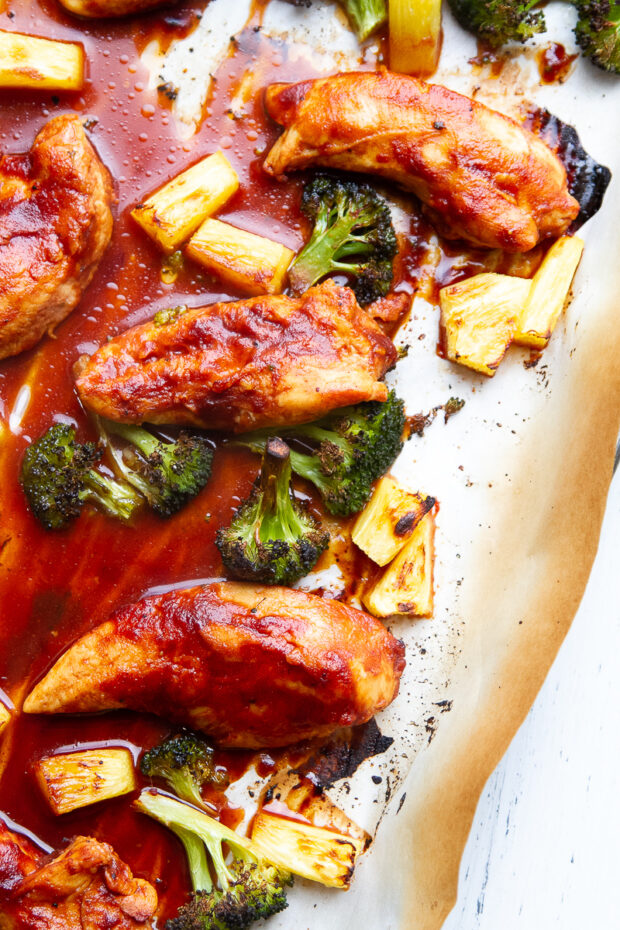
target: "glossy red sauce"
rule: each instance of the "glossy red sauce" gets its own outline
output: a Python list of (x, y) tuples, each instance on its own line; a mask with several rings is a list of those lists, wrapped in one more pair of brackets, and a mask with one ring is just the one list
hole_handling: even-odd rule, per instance
[(556, 83), (562, 83), (566, 80), (572, 69), (573, 64), (578, 57), (578, 53), (570, 55), (562, 44), (558, 43), (550, 43), (537, 54), (539, 71), (542, 82), (547, 84)]
[[(33, 684), (71, 642), (120, 607), (155, 589), (221, 575), (222, 568), (214, 543), (215, 532), (248, 493), (258, 468), (257, 459), (245, 451), (217, 448), (212, 480), (196, 500), (169, 521), (145, 513), (129, 528), (89, 509), (65, 532), (45, 532), (28, 511), (17, 478), (23, 451), (59, 416), (78, 424), (80, 439), (89, 436), (89, 427), (73, 389), (72, 366), (81, 354), (91, 352), (108, 337), (149, 318), (160, 308), (185, 303), (192, 305), (238, 297), (189, 261), (172, 284), (161, 283), (162, 257), (155, 245), (133, 223), (128, 212), (142, 197), (203, 156), (221, 147), (238, 172), (242, 186), (218, 216), (297, 248), (303, 241), (304, 226), (298, 211), (300, 178), (275, 183), (261, 171), (261, 155), (274, 141), (279, 131), (264, 115), (260, 94), (248, 102), (240, 119), (231, 117), (229, 103), (246, 69), (260, 68), (261, 83), (312, 77), (311, 65), (255, 31), (260, 9), (221, 68), (200, 130), (188, 140), (180, 140), (167, 96), (148, 89), (148, 74), (138, 55), (154, 36), (166, 44), (193, 28), (204, 4), (193, 0), (166, 11), (118, 21), (80, 21), (63, 12), (54, 0), (9, 0), (0, 18), (0, 28), (84, 43), (89, 73), (82, 93), (0, 91), (0, 152), (27, 152), (37, 131), (54, 115), (74, 110), (88, 121), (90, 137), (115, 180), (116, 203), (113, 240), (78, 309), (34, 350), (0, 363), (0, 419), (7, 425), (0, 444), (1, 513), (0, 534), (0, 686), (18, 708)], [(110, 842), (138, 874), (154, 879), (162, 901), (160, 920), (172, 915), (187, 892), (185, 860), (179, 844), (162, 828), (132, 810), (126, 797), (57, 818), (50, 813), (30, 773), (34, 760), (61, 747), (96, 742), (129, 742), (137, 755), (172, 730), (163, 719), (129, 712), (79, 718), (15, 715), (0, 746), (0, 809), (56, 849), (74, 834), (86, 833)], [(395, 289), (415, 293), (423, 276), (430, 230), (410, 200), (410, 230), (401, 236), (401, 253), (396, 265)], [(248, 753), (217, 753), (218, 764), (227, 768), (232, 779), (240, 776), (253, 757)], [(353, 593), (368, 569), (366, 557), (341, 555), (343, 566), (351, 572), (348, 593)], [(458, 253), (443, 249), (439, 285), (454, 279)], [(208, 797), (229, 824), (237, 824), (240, 812), (226, 808), (220, 793)], [(257, 759), (261, 775), (272, 771), (278, 756)], [(31, 395), (22, 422), (16, 423), (16, 403)]]

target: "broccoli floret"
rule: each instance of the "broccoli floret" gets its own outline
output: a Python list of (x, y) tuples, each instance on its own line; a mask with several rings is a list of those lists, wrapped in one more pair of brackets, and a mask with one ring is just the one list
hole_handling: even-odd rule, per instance
[(340, 0), (343, 7), (360, 41), (363, 41), (379, 28), (387, 19), (387, 9), (386, 0)]
[(182, 432), (175, 441), (166, 441), (158, 438), (142, 427), (98, 420), (98, 424), (102, 435), (107, 439), (107, 433), (113, 433), (130, 444), (121, 450), (108, 441), (108, 447), (118, 468), (129, 483), (145, 496), (152, 509), (162, 517), (168, 517), (177, 512), (205, 486), (211, 475), (213, 453), (210, 442), (203, 436)]
[(97, 471), (92, 467), (100, 458), (101, 452), (93, 442), (80, 444), (75, 441), (75, 427), (57, 422), (40, 438), (29, 446), (23, 458), (20, 480), (30, 506), (36, 518), (48, 529), (60, 529), (79, 516), (83, 506), (87, 501), (95, 504), (111, 515), (127, 522), (143, 499), (125, 482), (113, 479)]
[(236, 578), (269, 584), (291, 585), (310, 571), (329, 542), (329, 535), (308, 511), (306, 506), (291, 495), (291, 459), (289, 447), (280, 438), (272, 437), (266, 441), (261, 473), (250, 497), (236, 512), (230, 526), (218, 530), (216, 542), (226, 568)]
[(295, 293), (301, 293), (328, 274), (344, 273), (350, 276), (352, 287), (360, 304), (366, 305), (388, 293), (392, 279), (392, 263), (397, 251), (397, 241), (388, 204), (369, 185), (350, 180), (344, 180), (328, 175), (318, 175), (304, 187), (301, 204), (302, 213), (314, 224), (310, 240), (295, 260), (289, 272), (289, 283)]
[[(362, 509), (371, 495), (373, 482), (385, 473), (402, 449), (405, 418), (403, 401), (390, 391), (386, 402), (368, 402), (334, 411), (320, 421), (306, 425), (297, 426), (285, 431), (285, 435), (311, 441), (317, 446), (312, 454), (291, 450), (290, 459), (292, 470), (316, 486), (328, 511), (333, 514), (343, 516), (351, 515)], [(265, 433), (256, 432), (236, 441), (258, 452), (265, 446)]]
[(546, 31), (545, 17), (542, 11), (532, 12), (539, 0), (530, 0), (530, 2), (520, 2), (513, 0), (449, 0), (451, 9), (460, 25), (484, 41), (490, 46), (496, 48), (511, 41), (524, 42), (535, 34)]
[(155, 777), (163, 779), (179, 797), (198, 806), (204, 806), (201, 790), (206, 783), (221, 790), (227, 786), (228, 780), (224, 772), (220, 771), (215, 767), (213, 749), (202, 739), (194, 733), (186, 733), (166, 740), (143, 755), (140, 766), (142, 774), (151, 778)]
[[(181, 907), (176, 917), (166, 923), (166, 930), (244, 930), (257, 920), (278, 913), (287, 906), (285, 886), (292, 884), (291, 875), (262, 858), (249, 841), (201, 811), (170, 797), (144, 790), (135, 805), (139, 810), (164, 824), (178, 835), (185, 847), (194, 891), (187, 903)], [(224, 842), (232, 854), (232, 863), (225, 863), (223, 847)], [(212, 882), (209, 866), (210, 858), (216, 877), (216, 885)]]
[(578, 44), (590, 60), (599, 67), (610, 72), (620, 73), (620, 3), (612, 3), (608, 0), (577, 0), (578, 19), (575, 31)]

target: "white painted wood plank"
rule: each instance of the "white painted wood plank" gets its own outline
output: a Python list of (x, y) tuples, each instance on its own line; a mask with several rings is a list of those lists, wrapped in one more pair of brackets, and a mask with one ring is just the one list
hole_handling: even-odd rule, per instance
[(552, 930), (583, 930), (584, 925), (609, 930), (620, 926), (620, 885), (617, 862), (620, 851), (620, 473), (611, 488), (598, 556), (580, 610), (539, 697), (481, 798), (462, 865), (458, 902), (443, 930)]

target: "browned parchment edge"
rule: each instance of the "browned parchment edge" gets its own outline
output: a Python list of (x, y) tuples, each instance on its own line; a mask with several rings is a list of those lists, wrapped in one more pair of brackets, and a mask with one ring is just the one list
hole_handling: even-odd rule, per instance
[[(498, 517), (489, 533), (489, 554), (477, 573), (474, 596), (462, 608), (467, 629), (462, 654), (454, 679), (453, 707), (430, 746), (417, 757), (405, 786), (408, 798), (399, 817), (391, 817), (383, 827), (388, 850), (398, 849), (399, 861), (408, 865), (391, 872), (400, 905), (400, 930), (439, 930), (457, 900), (459, 866), (478, 801), (485, 784), (530, 709), (578, 609), (597, 550), (620, 423), (620, 328), (617, 322), (617, 301), (608, 296), (620, 292), (620, 273), (609, 274), (610, 265), (600, 261), (598, 268), (607, 270), (604, 304), (598, 293), (599, 311), (584, 325), (587, 331), (573, 356), (562, 368), (551, 396), (529, 433), (514, 471), (514, 492), (497, 500)], [(580, 313), (592, 313), (592, 299), (585, 293)], [(382, 846), (380, 829), (377, 846)]]

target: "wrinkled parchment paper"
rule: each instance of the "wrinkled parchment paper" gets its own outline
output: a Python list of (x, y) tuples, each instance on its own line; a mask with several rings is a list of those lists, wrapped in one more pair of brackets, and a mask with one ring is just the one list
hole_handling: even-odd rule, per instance
[[(333, 786), (330, 798), (376, 839), (359, 864), (351, 891), (343, 894), (298, 881), (288, 911), (269, 921), (273, 930), (377, 927), (386, 930), (439, 930), (456, 898), (459, 862), (482, 787), (531, 706), (579, 604), (596, 550), (620, 419), (620, 329), (615, 319), (620, 287), (620, 129), (620, 80), (580, 61), (565, 84), (540, 87), (533, 51), (517, 55), (495, 79), (487, 67), (474, 69), (468, 60), (476, 54), (475, 42), (444, 13), (444, 45), (436, 80), (464, 93), (477, 92), (477, 99), (518, 118), (530, 100), (577, 127), (586, 150), (615, 173), (601, 212), (579, 232), (587, 246), (573, 286), (574, 298), (538, 365), (526, 368), (529, 352), (512, 347), (493, 380), (453, 365), (435, 355), (439, 310), (418, 296), (396, 342), (409, 345), (409, 353), (388, 378), (406, 400), (409, 414), (427, 410), (455, 395), (466, 400), (465, 408), (445, 425), (440, 418), (423, 435), (409, 440), (393, 471), (403, 482), (440, 500), (436, 544), (436, 608), (432, 620), (399, 620), (388, 625), (407, 645), (407, 666), (398, 700), (377, 719), (382, 732), (395, 740), (386, 753), (367, 759), (353, 776)], [(213, 76), (228, 50), (230, 38), (244, 26), (250, 9), (245, 0), (212, 0), (195, 32), (160, 57), (155, 46), (145, 51), (154, 85), (170, 79), (180, 89), (174, 108), (182, 136), (193, 134)], [(316, 1), (310, 10), (271, 0), (263, 19), (263, 30), (312, 62), (318, 74), (354, 68), (359, 64), (359, 47), (333, 3)], [(566, 4), (547, 6), (548, 31), (537, 42), (561, 41), (572, 52), (574, 11)], [(256, 781), (251, 771), (235, 789), (235, 799), (251, 808), (248, 791)], [(304, 582), (306, 590), (327, 582), (323, 575)], [(371, 44), (365, 53), (366, 64), (378, 51)], [(326, 580), (338, 588), (337, 570)], [(258, 78), (251, 93), (261, 92)]]

